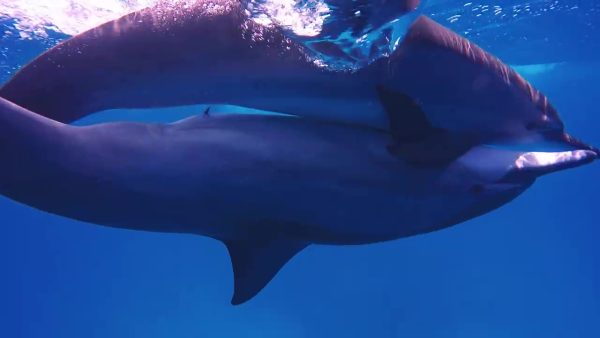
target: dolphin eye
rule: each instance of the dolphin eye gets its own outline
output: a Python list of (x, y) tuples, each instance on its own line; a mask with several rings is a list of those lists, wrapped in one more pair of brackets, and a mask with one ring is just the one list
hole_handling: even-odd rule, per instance
[(477, 195), (482, 193), (485, 191), (485, 187), (481, 184), (475, 184), (470, 187), (469, 191), (474, 194), (478, 194)]

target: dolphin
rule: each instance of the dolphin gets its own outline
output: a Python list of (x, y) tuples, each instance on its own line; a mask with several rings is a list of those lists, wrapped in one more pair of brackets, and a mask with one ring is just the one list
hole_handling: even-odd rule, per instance
[[(61, 122), (71, 122), (93, 112), (115, 108), (137, 108), (199, 104), (229, 104), (297, 115), (333, 114), (332, 118), (341, 111), (354, 116), (361, 122), (367, 120), (366, 115), (376, 114), (377, 106), (371, 107), (368, 96), (362, 95), (364, 86), (350, 71), (338, 71), (330, 68), (304, 45), (288, 38), (284, 28), (255, 21), (247, 12), (239, 0), (200, 0), (187, 5), (160, 5), (132, 13), (71, 38), (51, 49), (20, 70), (0, 91), (1, 96), (37, 113)], [(348, 98), (348, 93), (354, 93), (355, 99)], [(334, 104), (338, 109), (329, 109)], [(385, 125), (384, 116), (380, 125)]]
[(508, 143), (534, 144), (540, 141), (539, 134), (548, 131), (562, 132), (563, 127), (555, 110), (545, 97), (512, 69), (476, 45), (424, 16), (420, 16), (410, 27), (402, 41), (393, 53), (359, 69), (340, 69), (329, 66), (301, 44), (288, 39), (280, 27), (262, 25), (248, 16), (237, 0), (201, 0), (188, 7), (155, 7), (135, 12), (81, 34), (54, 47), (17, 72), (0, 90), (0, 96), (34, 112), (58, 121), (68, 123), (98, 111), (117, 108), (136, 108), (198, 104), (230, 104), (305, 117), (360, 124), (383, 129), (387, 128), (389, 111), (406, 99), (418, 103), (434, 127), (464, 134), (484, 143)]
[(85, 126), (68, 125), (47, 118), (0, 98), (0, 156), (4, 162), (0, 170), (0, 194), (43, 211), (98, 225), (147, 231), (195, 234), (217, 239), (226, 245), (232, 261), (235, 287), (232, 304), (241, 304), (255, 296), (295, 254), (310, 244), (355, 245), (387, 241), (437, 230), (463, 222), (496, 209), (520, 195), (541, 175), (586, 164), (598, 158), (600, 152), (566, 135), (544, 134), (546, 138), (563, 146), (562, 150), (543, 152), (507, 149), (465, 140), (462, 134), (433, 127), (425, 113), (410, 100), (389, 115), (387, 129), (287, 115), (224, 115), (208, 112), (170, 124), (116, 122)]

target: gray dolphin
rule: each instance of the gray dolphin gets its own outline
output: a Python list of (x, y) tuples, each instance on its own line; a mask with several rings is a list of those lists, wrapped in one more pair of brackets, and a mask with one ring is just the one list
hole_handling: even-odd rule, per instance
[(463, 135), (433, 128), (423, 112), (409, 102), (389, 117), (390, 128), (384, 129), (284, 115), (212, 115), (208, 112), (173, 124), (153, 124), (120, 122), (86, 126), (71, 126), (38, 115), (0, 98), (0, 151), (3, 161), (0, 171), (0, 194), (44, 211), (87, 222), (108, 226), (148, 231), (198, 234), (222, 241), (230, 252), (234, 272), (235, 288), (232, 304), (240, 304), (255, 296), (290, 258), (310, 244), (344, 245), (374, 243), (430, 232), (462, 222), (496, 209), (521, 194), (541, 175), (591, 162), (599, 156), (600, 152), (564, 135), (561, 139), (564, 151), (538, 152), (507, 150), (465, 140)]
[(69, 122), (103, 109), (226, 103), (301, 116), (387, 128), (389, 110), (408, 99), (418, 103), (434, 127), (466, 134), (483, 142), (516, 142), (530, 144), (538, 142), (540, 133), (550, 130), (560, 131), (563, 127), (555, 111), (546, 98), (509, 67), (474, 44), (425, 17), (419, 17), (410, 28), (402, 42), (391, 55), (358, 70), (343, 70), (331, 68), (321, 62), (302, 45), (287, 38), (279, 27), (260, 25), (247, 16), (237, 0), (198, 1), (195, 6), (179, 8), (149, 8), (105, 24), (66, 41), (47, 52), (22, 69), (0, 89), (1, 96), (37, 113), (61, 122)]

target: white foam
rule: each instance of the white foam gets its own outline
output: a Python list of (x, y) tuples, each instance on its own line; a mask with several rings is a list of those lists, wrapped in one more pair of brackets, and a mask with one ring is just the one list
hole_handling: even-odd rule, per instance
[[(22, 39), (41, 38), (46, 38), (51, 30), (68, 35), (75, 35), (101, 24), (118, 18), (129, 13), (148, 7), (157, 5), (163, 8), (189, 2), (194, 2), (198, 0), (1, 0), (0, 5), (0, 19), (14, 19), (14, 27)], [(324, 21), (330, 14), (330, 10), (323, 0), (259, 0), (250, 2), (259, 15), (255, 16), (254, 20), (267, 26), (274, 24), (284, 26), (300, 36), (315, 36), (321, 32)]]
[(80, 33), (103, 23), (120, 17), (126, 14), (158, 3), (160, 0), (72, 0), (1, 0), (0, 5), (0, 19), (13, 19), (15, 28), (22, 38), (46, 37), (49, 31), (53, 31), (71, 35)]
[(274, 24), (285, 27), (298, 36), (316, 36), (321, 32), (324, 22), (330, 15), (330, 9), (323, 0), (307, 0), (303, 1), (297, 0), (261, 0), (256, 2), (256, 12), (261, 13), (253, 18), (255, 22), (265, 25), (270, 25)]

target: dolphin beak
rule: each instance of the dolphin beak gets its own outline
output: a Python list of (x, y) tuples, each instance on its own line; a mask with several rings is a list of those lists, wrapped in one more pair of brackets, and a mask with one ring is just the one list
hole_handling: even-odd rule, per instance
[(548, 152), (524, 152), (519, 155), (511, 166), (508, 173), (503, 180), (511, 181), (525, 179), (534, 179), (543, 175), (588, 164), (600, 158), (600, 150), (594, 147), (588, 145), (576, 139), (565, 133), (561, 133), (553, 137), (553, 141), (562, 144), (565, 150)]
[(559, 152), (530, 152), (524, 153), (518, 157), (514, 164), (514, 169), (522, 173), (533, 174), (535, 177), (566, 169), (578, 167), (582, 165), (590, 163), (598, 158), (600, 155), (597, 151), (586, 149), (578, 149), (580, 150), (575, 150)]

